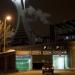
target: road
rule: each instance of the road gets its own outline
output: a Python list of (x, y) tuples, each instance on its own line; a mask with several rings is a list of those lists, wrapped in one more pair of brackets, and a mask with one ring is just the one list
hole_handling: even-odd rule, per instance
[[(42, 75), (42, 71), (40, 70), (34, 70), (32, 71), (21, 71), (12, 73), (4, 74), (0, 74), (1, 75)], [(68, 71), (64, 70), (66, 71), (62, 70), (56, 70), (55, 72), (54, 70), (54, 75), (75, 75), (75, 70), (71, 71), (72, 70), (66, 70)]]

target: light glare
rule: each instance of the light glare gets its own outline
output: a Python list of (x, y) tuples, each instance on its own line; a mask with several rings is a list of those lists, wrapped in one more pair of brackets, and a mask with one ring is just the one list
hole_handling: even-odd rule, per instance
[(11, 20), (11, 16), (6, 16), (6, 20)]

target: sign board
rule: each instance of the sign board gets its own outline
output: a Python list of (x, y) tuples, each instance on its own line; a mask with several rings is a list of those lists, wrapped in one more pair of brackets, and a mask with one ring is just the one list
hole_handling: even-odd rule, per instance
[(29, 55), (30, 51), (16, 51), (16, 54), (19, 55)]
[(43, 55), (50, 55), (51, 53), (51, 51), (43, 51)]
[(41, 55), (41, 51), (39, 50), (37, 51), (36, 49), (35, 51), (31, 51), (31, 54), (34, 55)]

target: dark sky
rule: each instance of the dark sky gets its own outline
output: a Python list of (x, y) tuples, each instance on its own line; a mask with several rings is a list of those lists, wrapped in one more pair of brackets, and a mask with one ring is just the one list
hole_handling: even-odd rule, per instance
[[(35, 8), (41, 9), (45, 12), (49, 12), (47, 13), (51, 14), (51, 19), (52, 23), (58, 22), (64, 20), (71, 19), (75, 18), (75, 0), (27, 0), (26, 3), (26, 7), (27, 5), (31, 5), (35, 6)], [(13, 9), (13, 5), (12, 7), (13, 3), (12, 5), (11, 0), (0, 0), (0, 13), (5, 14), (3, 13), (7, 13), (6, 12), (9, 13), (7, 12), (16, 13), (12, 11), (16, 9)], [(10, 12), (10, 10), (11, 10), (11, 11)], [(5, 12), (4, 12), (4, 11), (5, 11)]]
[(12, 4), (10, 0), (0, 0), (0, 18), (4, 19), (3, 18), (7, 15), (8, 15), (8, 14), (13, 16), (13, 21), (11, 22), (15, 22), (16, 20), (16, 9), (14, 9), (14, 5)]
[[(57, 23), (64, 20), (74, 19), (75, 17), (75, 0), (33, 0), (29, 0), (34, 2), (31, 3), (36, 7), (41, 9), (46, 12), (47, 12), (52, 15), (51, 18), (52, 23)], [(35, 2), (35, 1), (36, 1), (36, 5)]]
[[(65, 20), (75, 19), (75, 0), (26, 0), (26, 8), (28, 5), (32, 5), (37, 9), (42, 9), (42, 11), (49, 13), (51, 15), (50, 20), (52, 24), (56, 23), (54, 24), (61, 22)], [(6, 12), (7, 13), (11, 13), (14, 17), (14, 20), (12, 21), (17, 21), (15, 20), (16, 10), (11, 2), (11, 0), (0, 0), (0, 16), (4, 16)], [(42, 33), (40, 27), (39, 25), (38, 27), (39, 31), (38, 29), (37, 32), (41, 32), (41, 35), (43, 33), (44, 34), (45, 33), (46, 35), (48, 31), (48, 27), (46, 24), (44, 27), (43, 25)], [(35, 27), (37, 27), (36, 25)]]
[[(75, 18), (75, 0), (49, 0), (48, 4), (47, 2), (46, 3), (44, 2), (43, 6), (42, 7), (43, 8), (43, 6), (44, 6), (45, 9), (44, 10), (46, 10), (48, 12), (51, 13), (52, 16), (51, 16), (51, 19), (53, 24), (54, 22), (59, 22), (60, 21), (71, 19)], [(46, 0), (47, 1), (47, 0)], [(47, 6), (46, 6), (47, 5)]]

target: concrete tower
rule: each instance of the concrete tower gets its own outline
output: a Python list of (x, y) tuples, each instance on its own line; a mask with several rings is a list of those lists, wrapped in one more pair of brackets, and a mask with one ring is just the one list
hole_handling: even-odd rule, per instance
[[(36, 43), (35, 42), (35, 35), (33, 33), (31, 28), (27, 22), (25, 16), (25, 0), (12, 0), (13, 3), (16, 7), (18, 16), (17, 20), (17, 24), (15, 34), (15, 36), (18, 32), (20, 27), (22, 31), (24, 28), (24, 35), (25, 33), (28, 39), (30, 44)], [(24, 40), (26, 39), (22, 40), (22, 41), (26, 41)], [(22, 30), (22, 28), (23, 28), (23, 29)], [(19, 34), (18, 33), (18, 35), (19, 35)], [(20, 35), (20, 37), (21, 37), (21, 36)]]

